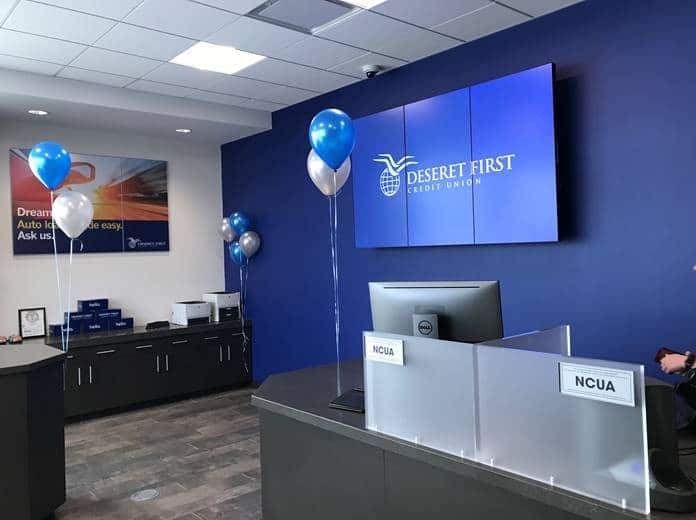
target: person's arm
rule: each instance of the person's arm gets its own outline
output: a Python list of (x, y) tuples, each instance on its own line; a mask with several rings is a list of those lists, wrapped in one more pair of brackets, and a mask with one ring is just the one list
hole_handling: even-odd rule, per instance
[(694, 364), (694, 355), (688, 351), (684, 354), (674, 353), (665, 355), (660, 361), (661, 368), (663, 372), (669, 374), (682, 373), (691, 369)]

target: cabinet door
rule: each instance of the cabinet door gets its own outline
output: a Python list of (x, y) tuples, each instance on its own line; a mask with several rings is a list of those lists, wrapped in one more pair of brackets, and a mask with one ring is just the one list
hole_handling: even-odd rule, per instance
[(199, 389), (202, 378), (200, 356), (200, 337), (193, 335), (173, 338), (167, 341), (167, 346), (160, 353), (160, 363), (163, 376), (162, 381), (162, 389), (166, 396), (171, 396), (193, 392)]
[(228, 352), (227, 348), (228, 342), (226, 336), (219, 334), (206, 336), (203, 339), (203, 345), (201, 349), (201, 370), (203, 374), (201, 389), (210, 389), (224, 386), (228, 384)]
[(64, 371), (64, 408), (66, 418), (84, 413), (80, 401), (80, 391), (82, 383), (82, 370), (80, 364), (80, 360), (73, 354), (69, 354), (66, 358), (63, 369)]
[(124, 361), (127, 372), (123, 376), (127, 383), (127, 388), (123, 389), (130, 403), (136, 403), (149, 401), (162, 397), (160, 390), (162, 386), (160, 378), (163, 374), (164, 362), (162, 358), (158, 364), (158, 357), (160, 353), (160, 346), (154, 342), (142, 342), (138, 343), (131, 343), (124, 347)]

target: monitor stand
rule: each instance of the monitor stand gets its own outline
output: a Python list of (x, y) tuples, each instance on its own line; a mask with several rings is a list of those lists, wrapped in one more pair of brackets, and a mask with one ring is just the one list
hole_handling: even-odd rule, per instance
[(335, 398), (329, 405), (329, 407), (340, 410), (353, 412), (362, 414), (365, 410), (364, 401), (364, 391), (357, 389), (352, 389)]

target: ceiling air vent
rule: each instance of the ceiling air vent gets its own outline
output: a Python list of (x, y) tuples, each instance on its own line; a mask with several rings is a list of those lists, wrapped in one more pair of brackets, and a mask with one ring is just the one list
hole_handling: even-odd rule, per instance
[(246, 15), (248, 16), (269, 23), (305, 33), (312, 34), (327, 25), (332, 24), (358, 10), (356, 7), (337, 0), (269, 0)]

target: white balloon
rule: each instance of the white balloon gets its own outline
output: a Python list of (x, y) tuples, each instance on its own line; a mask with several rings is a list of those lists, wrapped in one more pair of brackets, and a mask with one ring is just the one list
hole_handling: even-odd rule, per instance
[(254, 231), (247, 231), (241, 235), (239, 239), (239, 244), (242, 251), (247, 258), (251, 258), (258, 250), (260, 248), (261, 242), (260, 236)]
[(76, 238), (82, 234), (89, 226), (93, 220), (94, 210), (92, 203), (85, 195), (79, 192), (70, 190), (61, 192), (53, 203), (52, 208), (53, 218), (60, 229), (70, 238)]
[(351, 157), (347, 158), (337, 171), (335, 171), (323, 161), (315, 151), (311, 148), (307, 160), (307, 168), (310, 179), (325, 196), (331, 196), (337, 193), (347, 181), (351, 171)]
[(221, 220), (217, 231), (219, 236), (226, 242), (233, 242), (236, 238), (236, 234), (230, 223), (229, 218), (226, 217)]

